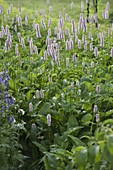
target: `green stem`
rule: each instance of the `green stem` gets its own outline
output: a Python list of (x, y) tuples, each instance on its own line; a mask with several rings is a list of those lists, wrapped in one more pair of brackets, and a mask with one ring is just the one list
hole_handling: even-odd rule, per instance
[(87, 23), (89, 23), (89, 18), (90, 10), (89, 12), (90, 6), (90, 2), (88, 2), (87, 5)]

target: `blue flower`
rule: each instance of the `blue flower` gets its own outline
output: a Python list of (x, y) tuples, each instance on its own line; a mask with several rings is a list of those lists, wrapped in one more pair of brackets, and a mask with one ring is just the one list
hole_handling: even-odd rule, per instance
[(2, 111), (1, 109), (2, 113), (5, 111), (5, 106), (2, 106)]
[(7, 69), (6, 71), (0, 72), (0, 98), (2, 99), (0, 107), (0, 110), (3, 112), (5, 112), (5, 109), (9, 109), (10, 107), (14, 105), (14, 103), (15, 99), (8, 93), (8, 89), (10, 77), (8, 74), (8, 73)]
[(11, 116), (9, 120), (9, 123), (14, 123), (15, 121), (15, 120), (14, 116)]

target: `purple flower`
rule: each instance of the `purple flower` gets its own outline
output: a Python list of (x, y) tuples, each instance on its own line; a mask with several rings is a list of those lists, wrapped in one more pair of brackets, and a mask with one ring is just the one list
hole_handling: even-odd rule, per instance
[(96, 46), (94, 49), (94, 56), (97, 57), (98, 55), (98, 48)]
[(113, 46), (111, 49), (111, 57), (113, 57)]
[(31, 101), (29, 104), (29, 112), (33, 112), (33, 105)]
[(5, 106), (2, 106), (2, 111), (1, 109), (2, 113), (4, 113), (5, 109)]
[(49, 113), (47, 116), (47, 122), (48, 126), (51, 126), (51, 115)]
[(100, 37), (100, 46), (103, 47), (104, 47), (104, 38), (103, 33)]
[(105, 18), (106, 20), (109, 19), (109, 11), (107, 9), (105, 12)]
[(32, 123), (32, 127), (31, 125), (32, 130), (36, 130), (36, 124), (34, 123)]
[(44, 60), (47, 60), (47, 51), (44, 51)]
[(100, 115), (98, 114), (96, 114), (96, 122), (99, 122), (100, 120)]
[(66, 44), (66, 50), (69, 50), (69, 41), (67, 39)]
[(81, 40), (78, 39), (78, 49), (81, 49)]
[(12, 115), (9, 119), (10, 124), (14, 123), (15, 121), (14, 115), (13, 117)]
[(98, 112), (98, 106), (96, 105), (95, 104), (93, 109), (94, 113)]
[(77, 61), (77, 57), (76, 54), (73, 54), (72, 58), (74, 62)]
[(0, 110), (3, 112), (6, 110), (4, 109), (9, 109), (10, 107), (14, 105), (15, 99), (8, 93), (8, 89), (9, 83), (10, 78), (7, 71), (4, 71), (0, 73), (0, 99), (2, 99), (1, 102), (1, 106)]
[(100, 93), (101, 89), (100, 90), (100, 85), (97, 85), (96, 88), (96, 92), (99, 93)]
[(90, 43), (90, 52), (94, 51), (93, 50), (93, 45), (94, 44)]
[(52, 19), (50, 18), (48, 21), (48, 27), (50, 27), (52, 23)]
[(69, 19), (67, 12), (65, 15), (65, 20), (68, 21)]

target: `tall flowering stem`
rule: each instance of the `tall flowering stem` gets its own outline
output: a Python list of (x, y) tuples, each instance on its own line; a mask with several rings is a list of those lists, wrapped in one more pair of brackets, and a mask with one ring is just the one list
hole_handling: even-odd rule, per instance
[[(93, 0), (94, 11), (94, 15), (95, 19), (94, 18), (95, 25), (98, 29), (98, 15), (97, 17), (98, 11), (98, 0)], [(90, 7), (90, 0), (86, 0), (87, 6), (87, 23), (89, 23)]]
[[(98, 0), (94, 0), (96, 1), (95, 4), (95, 13), (97, 16), (98, 10)], [(98, 27), (98, 22), (95, 22), (95, 26)]]
[(89, 23), (89, 19), (90, 9), (89, 11), (90, 7), (90, 0), (86, 0), (87, 6), (87, 23)]

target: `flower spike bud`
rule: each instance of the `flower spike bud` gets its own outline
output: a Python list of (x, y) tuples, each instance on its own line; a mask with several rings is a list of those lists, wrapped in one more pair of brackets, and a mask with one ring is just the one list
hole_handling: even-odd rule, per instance
[(107, 9), (105, 12), (105, 18), (106, 20), (109, 19), (109, 13)]
[(85, 2), (81, 1), (81, 12), (84, 12), (84, 3)]
[(98, 106), (96, 105), (95, 104), (93, 109), (94, 113), (97, 113), (98, 111)]
[(73, 11), (74, 7), (74, 2), (71, 2), (71, 8)]
[(40, 93), (40, 97), (43, 98), (44, 98), (44, 92), (41, 88)]
[(93, 45), (94, 44), (90, 43), (90, 52), (94, 51), (93, 50)]
[(47, 122), (48, 126), (51, 126), (51, 115), (49, 113), (47, 116)]
[(111, 57), (113, 57), (113, 46), (111, 49)]
[(50, 5), (49, 10), (49, 12), (52, 13), (52, 7)]
[(98, 123), (100, 120), (100, 115), (98, 114), (96, 114), (96, 122)]
[(91, 65), (91, 67), (94, 68), (94, 62), (92, 60)]
[(40, 91), (38, 90), (36, 90), (36, 98), (40, 98)]
[(36, 129), (36, 124), (34, 123), (32, 123), (31, 128), (34, 132)]
[(66, 58), (66, 67), (69, 67), (70, 65), (70, 63), (69, 58)]
[(33, 105), (31, 101), (29, 104), (29, 112), (33, 112)]
[(100, 93), (101, 89), (100, 90), (100, 85), (97, 85), (96, 88), (96, 92), (99, 93)]
[(47, 51), (44, 51), (44, 60), (47, 60)]
[(98, 48), (96, 46), (94, 49), (94, 56), (97, 57), (98, 55)]

